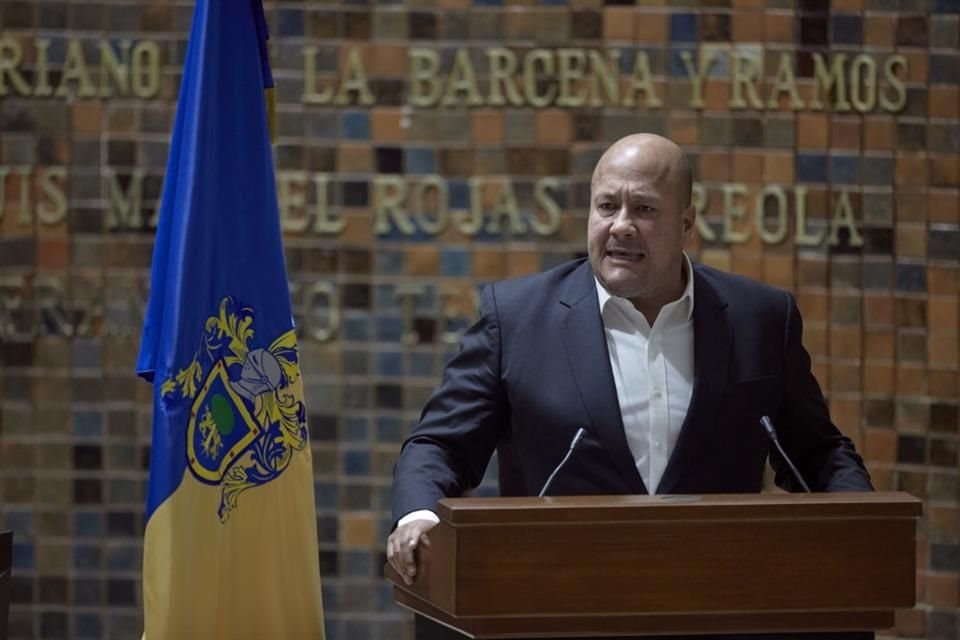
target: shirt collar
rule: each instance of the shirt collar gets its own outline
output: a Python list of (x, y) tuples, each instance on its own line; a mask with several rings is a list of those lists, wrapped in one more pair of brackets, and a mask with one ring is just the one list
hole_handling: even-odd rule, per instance
[[(689, 321), (692, 317), (694, 302), (693, 272), (691, 262), (687, 254), (683, 251), (683, 266), (686, 276), (686, 283), (684, 291), (678, 299), (663, 307), (676, 305), (681, 307), (684, 320)], [(602, 313), (608, 301), (613, 301), (618, 304), (624, 304), (633, 309), (633, 305), (627, 299), (617, 296), (612, 295), (600, 282), (595, 276), (595, 281), (597, 289), (600, 311)]]

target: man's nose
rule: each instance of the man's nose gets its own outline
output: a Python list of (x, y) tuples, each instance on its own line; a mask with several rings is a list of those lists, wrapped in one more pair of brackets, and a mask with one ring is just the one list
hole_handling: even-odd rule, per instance
[(632, 219), (625, 205), (616, 213), (611, 223), (610, 233), (616, 236), (620, 236), (631, 237), (636, 234), (636, 228)]

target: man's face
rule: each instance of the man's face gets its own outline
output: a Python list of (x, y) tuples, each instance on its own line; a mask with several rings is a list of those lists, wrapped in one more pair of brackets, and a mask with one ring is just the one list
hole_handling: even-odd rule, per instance
[(595, 275), (611, 294), (633, 300), (657, 301), (664, 293), (675, 289), (682, 272), (682, 251), (692, 232), (694, 216), (693, 206), (685, 206), (678, 169), (671, 155), (657, 152), (651, 145), (637, 145), (611, 151), (602, 158), (595, 174), (591, 190), (591, 207), (588, 223), (588, 253)]

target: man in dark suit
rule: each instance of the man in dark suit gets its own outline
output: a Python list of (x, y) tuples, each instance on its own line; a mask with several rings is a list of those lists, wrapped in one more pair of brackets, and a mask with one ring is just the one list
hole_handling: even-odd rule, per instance
[(592, 177), (587, 259), (568, 263), (541, 274), (495, 284), (483, 291), (479, 321), (464, 334), (459, 354), (448, 365), (442, 382), (425, 407), (419, 425), (404, 445), (395, 470), (393, 505), (397, 526), (387, 542), (388, 561), (411, 583), (416, 577), (416, 550), (437, 520), (432, 511), (440, 497), (460, 495), (479, 483), (494, 449), (499, 453), (501, 495), (536, 495), (582, 426), (586, 432), (573, 456), (551, 486), (551, 495), (759, 492), (768, 455), (778, 484), (787, 491), (800, 489), (759, 425), (761, 416), (771, 416), (784, 447), (813, 491), (871, 491), (870, 479), (851, 442), (833, 425), (801, 340), (802, 326), (796, 303), (789, 293), (701, 265), (692, 265), (682, 250), (694, 230), (695, 209), (691, 204), (692, 173), (685, 155), (675, 144), (659, 136), (639, 134), (618, 140), (601, 158)]

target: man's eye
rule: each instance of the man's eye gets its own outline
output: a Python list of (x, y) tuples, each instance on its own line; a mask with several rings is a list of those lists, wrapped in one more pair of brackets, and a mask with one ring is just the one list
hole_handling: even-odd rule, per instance
[(611, 202), (602, 202), (598, 204), (598, 209), (603, 212), (613, 212), (617, 210), (617, 208), (615, 204)]

